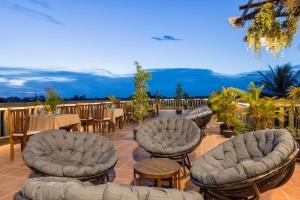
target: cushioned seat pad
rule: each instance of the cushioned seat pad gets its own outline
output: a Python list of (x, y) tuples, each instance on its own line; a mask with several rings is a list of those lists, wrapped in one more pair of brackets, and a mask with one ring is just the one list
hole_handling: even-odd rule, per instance
[(199, 129), (196, 124), (192, 121), (187, 119), (174, 117), (172, 118), (162, 117), (164, 118), (159, 118), (146, 122), (142, 127), (138, 129), (136, 137), (138, 144), (149, 152), (157, 154), (165, 155), (178, 154), (189, 150), (197, 146), (201, 139), (201, 134)]
[(84, 177), (93, 176), (104, 172), (114, 166), (118, 159), (117, 151), (112, 143), (105, 137), (92, 133), (67, 132), (63, 130), (52, 130), (48, 131), (42, 132), (31, 137), (26, 146), (23, 153), (24, 160), (28, 166), (41, 172), (48, 175), (63, 177)]
[(210, 111), (211, 113), (211, 109), (206, 105), (204, 105), (194, 108), (187, 113), (187, 115), (195, 115), (205, 112)]
[(203, 200), (202, 196), (198, 193), (193, 191), (186, 192), (182, 192), (174, 189), (152, 188), (148, 187), (136, 187), (125, 185), (119, 185), (111, 183), (100, 185), (95, 186), (89, 183), (84, 183), (66, 178), (44, 177), (45, 178), (28, 179), (23, 187), (22, 192), (16, 196), (16, 200), (85, 200)]
[(274, 129), (264, 130), (251, 132), (239, 135), (219, 145), (198, 158), (192, 165), (191, 172), (191, 176), (200, 183), (208, 185), (217, 185), (238, 182), (264, 174), (282, 164), (291, 154), (295, 148), (295, 144), (292, 136), (286, 130)]

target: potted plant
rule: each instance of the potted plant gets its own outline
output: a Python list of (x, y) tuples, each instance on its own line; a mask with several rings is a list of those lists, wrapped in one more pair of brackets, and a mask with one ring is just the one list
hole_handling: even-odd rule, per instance
[[(143, 69), (141, 65), (137, 62), (135, 62), (136, 67), (137, 71), (135, 75), (134, 80), (135, 90), (132, 97), (133, 114), (133, 118), (137, 121), (139, 126), (142, 126), (144, 118), (148, 115), (148, 111), (150, 107), (148, 100), (148, 92), (147, 94), (148, 89), (148, 85), (146, 81), (151, 79), (151, 73), (144, 70)], [(134, 139), (137, 131), (137, 128), (135, 128), (134, 131)]]
[(212, 110), (216, 113), (218, 121), (219, 121), (223, 122), (220, 124), (221, 133), (226, 137), (231, 137), (235, 134), (234, 127), (234, 122), (239, 119), (237, 119), (236, 115), (237, 103), (236, 98), (238, 97), (237, 90), (238, 89), (230, 88), (226, 88), (228, 89), (223, 88), (220, 92), (216, 93), (216, 92), (212, 93), (209, 99), (209, 103), (211, 106)]
[(48, 94), (46, 99), (44, 103), (44, 107), (47, 112), (51, 114), (55, 114), (57, 106), (58, 105), (62, 103), (63, 101), (61, 97), (59, 97), (59, 96), (55, 90), (56, 89), (51, 88), (47, 88), (47, 94)]
[(176, 107), (176, 114), (182, 114), (181, 102), (182, 96), (182, 87), (181, 83), (178, 83), (176, 89), (176, 95), (175, 99)]
[(120, 100), (112, 95), (113, 94), (109, 94), (107, 98), (108, 98), (108, 99), (111, 103), (112, 104), (112, 108), (114, 109), (116, 105), (120, 103)]
[(272, 128), (274, 127), (274, 119), (278, 119), (280, 121), (283, 119), (284, 113), (281, 112), (279, 108), (280, 100), (279, 100), (274, 97), (270, 98), (271, 97), (262, 97), (261, 93), (264, 87), (264, 86), (257, 88), (253, 82), (251, 84), (250, 82), (250, 87), (240, 98), (249, 104), (245, 111), (247, 115), (249, 126), (254, 130), (259, 130), (263, 129)]
[[(299, 123), (300, 117), (300, 111), (298, 107), (299, 107), (300, 103), (300, 87), (292, 87), (289, 92), (288, 95), (289, 105), (289, 109), (288, 111), (293, 114), (296, 119), (297, 119), (294, 128), (290, 129), (288, 129), (291, 133), (295, 140), (298, 144), (300, 147), (300, 132), (298, 128), (299, 126), (298, 121)], [(300, 153), (298, 153), (296, 161), (297, 160), (299, 163), (300, 159)]]

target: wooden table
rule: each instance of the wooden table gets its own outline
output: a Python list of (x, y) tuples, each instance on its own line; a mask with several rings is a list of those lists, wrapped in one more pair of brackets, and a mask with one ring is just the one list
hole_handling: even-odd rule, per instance
[(116, 108), (112, 109), (108, 108), (110, 109), (105, 109), (104, 112), (104, 117), (107, 117), (112, 119), (112, 123), (114, 124), (114, 128), (117, 123), (120, 129), (121, 127), (122, 129), (123, 124), (124, 112), (123, 108)]
[(146, 178), (155, 180), (155, 186), (158, 187), (162, 187), (162, 180), (169, 180), (170, 187), (174, 188), (181, 189), (180, 178), (180, 165), (175, 161), (165, 158), (149, 158), (151, 159), (147, 159), (137, 162), (134, 166), (134, 183), (136, 186), (136, 181), (137, 177), (135, 176), (139, 175), (140, 179), (140, 184), (142, 187), (143, 183), (143, 178)]
[(38, 131), (42, 131), (55, 129), (59, 129), (65, 127), (74, 126), (74, 127), (79, 125), (80, 123), (80, 119), (78, 115), (76, 114), (47, 114), (43, 115), (31, 115), (29, 121), (29, 125), (28, 129), (31, 130)]

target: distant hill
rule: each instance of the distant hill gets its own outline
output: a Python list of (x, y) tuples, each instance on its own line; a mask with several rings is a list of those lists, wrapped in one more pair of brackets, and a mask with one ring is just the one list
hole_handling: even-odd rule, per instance
[[(26, 96), (43, 95), (46, 87), (52, 87), (56, 89), (60, 95), (66, 98), (74, 97), (75, 94), (80, 95), (85, 95), (88, 97), (105, 97), (110, 93), (118, 97), (130, 97), (134, 89), (133, 80), (133, 75), (119, 76), (111, 73), (105, 70), (97, 70), (97, 73), (82, 73), (66, 71), (51, 71), (20, 68), (0, 67), (0, 97), (14, 96), (18, 96), (22, 97)], [(207, 69), (199, 69), (177, 68), (173, 69), (158, 69), (148, 70), (152, 72), (152, 80), (149, 82), (150, 92), (158, 91), (160, 95), (170, 97), (174, 96), (176, 84), (181, 82), (184, 90), (191, 96), (207, 96), (213, 91), (219, 90), (223, 87), (236, 87), (242, 89), (246, 89), (251, 81), (255, 82), (259, 80), (259, 75), (255, 72), (246, 73), (230, 76), (217, 73)]]

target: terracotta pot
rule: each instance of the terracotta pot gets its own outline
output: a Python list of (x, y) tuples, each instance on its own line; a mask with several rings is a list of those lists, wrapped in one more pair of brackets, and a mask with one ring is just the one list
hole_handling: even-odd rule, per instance
[(229, 130), (226, 125), (223, 123), (221, 124), (220, 125), (221, 133), (224, 137), (229, 138), (230, 138), (235, 135), (234, 129), (233, 125), (232, 127), (231, 125)]
[(139, 127), (135, 127), (133, 130), (133, 139), (136, 140), (136, 135)]
[(235, 135), (234, 131), (230, 130), (223, 130), (223, 133), (224, 137), (229, 138), (230, 138)]
[(176, 113), (177, 115), (181, 115), (182, 114), (182, 110), (178, 109), (177, 108)]

